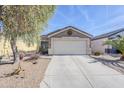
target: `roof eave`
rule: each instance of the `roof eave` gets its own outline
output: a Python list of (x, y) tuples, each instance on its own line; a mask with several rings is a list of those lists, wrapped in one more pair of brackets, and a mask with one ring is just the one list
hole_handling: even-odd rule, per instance
[(64, 31), (69, 29), (73, 29), (78, 32), (82, 34), (88, 36), (86, 37), (92, 38), (93, 36), (87, 33), (76, 28), (71, 26), (70, 26), (57, 30), (54, 34), (54, 32), (51, 34), (46, 35), (49, 37), (47, 38), (49, 38)]

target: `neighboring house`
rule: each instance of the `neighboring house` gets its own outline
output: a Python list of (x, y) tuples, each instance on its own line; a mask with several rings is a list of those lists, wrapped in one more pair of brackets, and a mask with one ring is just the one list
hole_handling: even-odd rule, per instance
[(88, 34), (88, 33), (83, 31), (71, 26), (66, 27), (61, 29), (57, 29), (59, 30), (50, 33), (46, 35), (43, 35), (41, 39), (42, 40), (41, 42), (41, 46), (42, 50), (46, 51), (44, 52), (47, 53), (47, 51), (49, 55), (60, 54), (73, 54), (71, 55), (76, 54), (91, 54), (91, 43), (92, 35)]
[(124, 36), (124, 27), (123, 29), (119, 29), (108, 33), (97, 36), (92, 39), (92, 52), (99, 52), (104, 54), (105, 53), (118, 53), (120, 52), (111, 46), (109, 45), (103, 45), (106, 40), (110, 39), (114, 39)]

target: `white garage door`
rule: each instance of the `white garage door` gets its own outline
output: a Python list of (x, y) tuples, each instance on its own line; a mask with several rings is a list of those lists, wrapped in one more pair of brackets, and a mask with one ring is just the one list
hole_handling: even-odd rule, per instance
[(54, 43), (53, 47), (55, 48), (53, 50), (54, 54), (86, 54), (86, 41), (78, 40), (56, 40), (52, 43)]

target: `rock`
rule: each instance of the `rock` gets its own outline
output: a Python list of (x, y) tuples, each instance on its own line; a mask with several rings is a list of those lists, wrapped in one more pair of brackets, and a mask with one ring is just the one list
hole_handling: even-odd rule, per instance
[(23, 79), (25, 77), (21, 76), (23, 77), (19, 77)]
[(37, 62), (35, 61), (33, 62), (31, 63), (33, 64), (37, 64)]

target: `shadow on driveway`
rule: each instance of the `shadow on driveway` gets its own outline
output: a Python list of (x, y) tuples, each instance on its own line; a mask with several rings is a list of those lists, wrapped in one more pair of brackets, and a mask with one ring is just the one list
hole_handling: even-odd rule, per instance
[(124, 74), (124, 61), (116, 60), (111, 60), (103, 58), (98, 58), (90, 56), (91, 57), (96, 60), (93, 62), (88, 62), (90, 63), (94, 63), (98, 62), (102, 63), (102, 64), (107, 66), (123, 74)]

